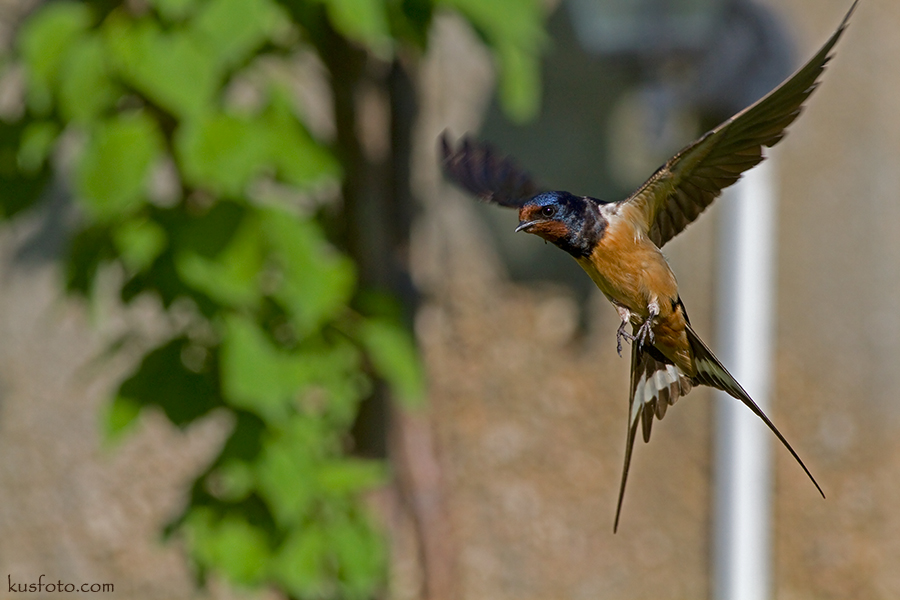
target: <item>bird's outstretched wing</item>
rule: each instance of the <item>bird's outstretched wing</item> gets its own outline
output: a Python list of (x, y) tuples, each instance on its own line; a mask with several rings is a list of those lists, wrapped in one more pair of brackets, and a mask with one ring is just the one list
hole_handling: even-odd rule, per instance
[(735, 115), (683, 149), (652, 175), (649, 180), (623, 203), (639, 209), (649, 237), (660, 248), (700, 215), (724, 189), (737, 181), (743, 172), (763, 161), (762, 147), (773, 147), (785, 134), (785, 130), (800, 114), (802, 105), (818, 85), (817, 81), (831, 57), (831, 52), (845, 28), (857, 4), (856, 0), (835, 32), (815, 56), (793, 75), (757, 102)]
[(497, 204), (504, 207), (519, 208), (529, 199), (541, 191), (528, 174), (514, 163), (510, 158), (500, 156), (488, 145), (474, 141), (467, 136), (463, 138), (459, 147), (453, 148), (445, 131), (440, 138), (443, 170), (446, 176), (458, 185), (483, 201)]

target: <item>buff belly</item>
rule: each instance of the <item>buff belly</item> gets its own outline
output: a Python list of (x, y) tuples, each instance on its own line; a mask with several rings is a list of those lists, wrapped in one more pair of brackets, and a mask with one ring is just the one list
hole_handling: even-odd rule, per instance
[(634, 234), (626, 228), (610, 228), (589, 256), (575, 259), (610, 301), (625, 307), (643, 320), (649, 316), (649, 305), (657, 302), (661, 317), (672, 310), (672, 303), (678, 300), (677, 282), (662, 253), (648, 239), (641, 237), (635, 238)]
[(617, 236), (608, 233), (594, 249), (590, 256), (576, 258), (578, 263), (613, 304), (627, 308), (632, 314), (632, 323), (639, 326), (650, 314), (649, 305), (654, 302), (658, 308), (658, 315), (654, 321), (653, 330), (656, 340), (654, 344), (664, 355), (687, 374), (692, 377), (694, 369), (685, 330), (685, 316), (678, 302), (677, 282), (663, 255), (656, 246), (644, 238), (636, 240), (632, 234)]

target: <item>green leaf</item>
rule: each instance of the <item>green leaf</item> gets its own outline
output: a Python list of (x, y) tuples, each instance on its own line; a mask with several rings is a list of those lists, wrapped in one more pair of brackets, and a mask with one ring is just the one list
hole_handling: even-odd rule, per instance
[(522, 122), (533, 118), (538, 112), (540, 100), (540, 70), (539, 53), (546, 44), (547, 36), (543, 27), (543, 17), (541, 4), (535, 0), (440, 0), (441, 4), (455, 9), (464, 15), (495, 51), (500, 77), (500, 102), (510, 118), (517, 122)]
[[(319, 382), (321, 388), (312, 387), (300, 396), (299, 403), (305, 413), (320, 415), (336, 428), (350, 428), (356, 418), (360, 401), (370, 393), (372, 388), (371, 381), (360, 372), (356, 350), (348, 344), (324, 355), (320, 361), (307, 358), (307, 363), (324, 370)], [(338, 370), (333, 364), (350, 358), (355, 366), (353, 370)], [(323, 407), (321, 403), (322, 392), (327, 393), (328, 403)]]
[[(0, 120), (0, 216), (7, 218), (33, 205), (45, 190), (51, 179), (50, 169), (46, 161), (41, 161), (41, 156), (50, 150), (47, 138), (50, 131), (46, 125), (37, 125), (37, 129), (32, 129), (32, 123), (24, 119), (18, 122), (10, 123)], [(36, 167), (35, 171), (30, 170)]]
[(257, 324), (245, 317), (232, 315), (225, 318), (221, 356), (222, 390), (230, 405), (244, 409), (258, 415), (271, 424), (278, 423), (294, 411), (327, 419), (328, 423), (338, 427), (349, 427), (356, 413), (356, 407), (368, 389), (368, 383), (361, 373), (361, 358), (358, 350), (347, 341), (329, 344), (309, 342), (296, 351), (287, 351), (277, 348)]
[(156, 259), (166, 246), (167, 236), (165, 230), (158, 224), (145, 218), (129, 219), (116, 228), (113, 234), (113, 240), (125, 265), (135, 272), (145, 269)]
[(128, 302), (145, 292), (152, 291), (159, 295), (164, 307), (168, 307), (179, 298), (191, 298), (201, 313), (210, 318), (215, 317), (223, 307), (205, 294), (203, 284), (193, 280), (191, 286), (185, 279), (184, 272), (177, 267), (178, 257), (188, 253), (212, 260), (224, 251), (239, 230), (247, 214), (246, 208), (234, 202), (220, 201), (199, 214), (183, 204), (164, 210), (152, 210), (154, 220), (167, 232), (168, 242), (166, 249), (152, 263), (146, 271), (136, 272), (123, 286), (121, 293), (123, 301)]
[(24, 175), (33, 175), (38, 173), (44, 168), (59, 134), (59, 127), (54, 121), (31, 121), (25, 123), (18, 152), (18, 167)]
[(282, 431), (272, 432), (266, 441), (256, 468), (258, 490), (272, 513), (276, 523), (285, 528), (291, 528), (308, 522), (313, 516), (313, 510), (317, 500), (321, 501), (321, 491), (317, 486), (315, 464), (326, 450), (330, 435), (323, 422), (295, 415), (281, 424)]
[(238, 502), (245, 499), (253, 490), (255, 486), (255, 475), (252, 466), (243, 461), (233, 460), (223, 465), (216, 470), (215, 475), (220, 488), (218, 497), (229, 502)]
[(104, 424), (105, 436), (107, 440), (113, 440), (117, 439), (125, 432), (133, 427), (141, 411), (141, 404), (129, 398), (117, 396), (109, 406), (104, 419)]
[(118, 115), (97, 125), (78, 166), (77, 181), (77, 192), (92, 215), (101, 220), (120, 218), (138, 208), (145, 200), (144, 194), (148, 181), (150, 167), (161, 156), (163, 142), (155, 122), (143, 112), (132, 112)]
[(268, 426), (255, 415), (246, 411), (234, 411), (235, 425), (221, 452), (220, 457), (223, 463), (233, 462), (248, 463), (256, 460), (262, 450), (264, 436), (268, 430)]
[(289, 101), (282, 92), (275, 91), (269, 105), (262, 115), (254, 116), (211, 113), (185, 123), (178, 131), (175, 138), (176, 152), (186, 180), (194, 186), (207, 189), (226, 196), (240, 197), (254, 179), (267, 172), (277, 174), (288, 183), (301, 187), (308, 187), (340, 176), (340, 167), (331, 153), (314, 141), (293, 113)]
[(150, 5), (154, 7), (161, 17), (165, 20), (171, 22), (177, 21), (188, 17), (196, 7), (198, 0), (149, 0)]
[(99, 224), (95, 224), (77, 232), (70, 241), (66, 258), (66, 287), (69, 292), (89, 297), (93, 289), (95, 279), (101, 265), (114, 259), (116, 254), (108, 226)]
[(283, 275), (283, 281), (273, 294), (282, 304), (291, 317), (296, 328), (302, 336), (317, 328), (327, 320), (333, 318), (347, 305), (355, 287), (355, 271), (352, 261), (335, 251), (327, 242), (318, 226), (312, 222), (298, 218), (284, 211), (269, 209), (264, 212), (262, 225), (265, 235)]
[(223, 69), (229, 69), (245, 61), (262, 45), (289, 25), (286, 16), (280, 8), (268, 0), (208, 0), (191, 23), (191, 30), (197, 33), (211, 50), (219, 67)]
[(175, 262), (177, 270), (182, 280), (188, 285), (205, 294), (215, 301), (225, 306), (236, 307), (248, 307), (256, 305), (261, 298), (259, 284), (264, 258), (258, 223), (256, 219), (246, 218), (242, 223), (225, 248), (213, 257), (208, 257), (188, 247), (176, 253)]
[(342, 597), (350, 599), (364, 599), (376, 596), (377, 589), (384, 581), (387, 568), (387, 560), (383, 538), (373, 530), (367, 522), (361, 519), (341, 519), (329, 527), (329, 540), (338, 565), (342, 591)]
[(84, 37), (73, 43), (63, 63), (63, 68), (60, 73), (59, 99), (60, 111), (64, 119), (78, 123), (88, 122), (99, 117), (113, 107), (121, 92), (110, 78), (106, 62), (106, 49), (100, 37), (92, 35)]
[(163, 32), (157, 23), (146, 19), (133, 22), (121, 12), (114, 12), (104, 25), (104, 40), (107, 46), (107, 55), (111, 57), (118, 76), (168, 112), (177, 117), (187, 118), (200, 115), (211, 106), (219, 87), (221, 76), (215, 57), (208, 46), (189, 32), (178, 30)]
[(547, 36), (543, 27), (542, 4), (536, 0), (439, 0), (440, 4), (456, 9), (461, 13), (493, 44), (501, 42), (517, 44), (521, 48), (539, 48), (547, 42)]
[(540, 107), (541, 94), (540, 75), (540, 62), (539, 57), (536, 53), (521, 49), (512, 44), (501, 44), (496, 52), (501, 66), (499, 88), (500, 100), (509, 117), (515, 122), (522, 123), (532, 119), (538, 114)]
[(269, 152), (266, 146), (266, 131), (263, 125), (247, 118), (232, 116), (221, 113), (211, 113), (188, 122), (178, 130), (175, 140), (176, 151), (186, 181), (192, 185), (231, 197), (241, 196), (249, 182), (261, 173), (268, 162)]
[(333, 578), (327, 567), (329, 540), (321, 526), (313, 523), (304, 527), (294, 528), (287, 539), (278, 550), (272, 564), (271, 575), (291, 595), (298, 598), (326, 598), (334, 596), (334, 586)]
[(286, 182), (303, 188), (318, 184), (329, 179), (338, 180), (341, 176), (341, 169), (338, 162), (331, 153), (313, 139), (294, 114), (289, 96), (283, 89), (273, 89), (270, 104), (262, 116), (267, 129), (265, 146), (268, 150), (271, 161), (276, 166), (279, 176)]
[(416, 47), (421, 51), (426, 50), (428, 34), (432, 20), (434, 7), (431, 0), (399, 0), (401, 1), (388, 3), (391, 26), (396, 41), (402, 42)]
[(136, 372), (123, 382), (118, 391), (118, 397), (143, 407), (150, 405), (159, 406), (173, 424), (180, 426), (186, 425), (221, 405), (218, 383), (218, 374), (214, 359), (204, 358), (207, 350), (197, 346), (185, 338), (177, 338), (152, 351), (145, 356)]
[(421, 405), (424, 398), (425, 384), (422, 368), (412, 337), (402, 326), (386, 320), (378, 319), (367, 319), (360, 327), (359, 336), (376, 371), (390, 386), (397, 399), (408, 407)]
[(308, 377), (300, 358), (278, 350), (254, 322), (245, 317), (233, 315), (225, 318), (221, 356), (222, 366), (222, 390), (231, 405), (251, 411), (269, 422), (275, 422), (285, 417), (296, 398), (300, 387)]
[(187, 249), (208, 258), (215, 258), (229, 245), (246, 220), (253, 214), (251, 209), (244, 205), (229, 201), (218, 201), (211, 208), (198, 214), (179, 206), (159, 214), (161, 223), (172, 233), (175, 248)]
[(37, 115), (47, 115), (52, 107), (52, 98), (62, 66), (68, 55), (71, 45), (85, 33), (91, 24), (92, 18), (90, 8), (85, 3), (67, 2), (55, 2), (42, 7), (23, 27), (19, 42), (19, 49), (25, 61), (28, 81), (27, 92), (28, 107)]
[(386, 4), (385, 0), (324, 0), (329, 20), (336, 31), (348, 38), (366, 46), (373, 52), (383, 58), (389, 58), (393, 45), (389, 27), (389, 22)]
[(216, 518), (208, 508), (194, 508), (185, 520), (185, 527), (188, 533), (194, 557), (200, 564), (225, 574), (231, 582), (243, 585), (259, 584), (263, 580), (270, 557), (270, 550), (266, 534), (237, 515), (227, 515), (220, 519)]
[(333, 496), (338, 497), (351, 495), (377, 487), (386, 483), (388, 479), (388, 473), (384, 464), (378, 461), (349, 458), (342, 458), (323, 463), (317, 469), (317, 475), (318, 483), (324, 491)]

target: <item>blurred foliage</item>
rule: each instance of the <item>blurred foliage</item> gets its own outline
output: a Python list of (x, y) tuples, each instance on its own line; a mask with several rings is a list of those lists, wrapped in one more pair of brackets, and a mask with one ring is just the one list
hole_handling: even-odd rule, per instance
[[(259, 182), (274, 184), (296, 195), (309, 194), (342, 180), (341, 152), (313, 136), (277, 69), (259, 69), (264, 62), (288, 65), (297, 52), (326, 52), (319, 29), (326, 26), (379, 61), (391, 60), (395, 53), (422, 51), (435, 9), (461, 12), (494, 51), (500, 72), (501, 101), (513, 119), (529, 118), (538, 108), (538, 53), (544, 37), (537, 1), (511, 0), (155, 0), (106, 2), (55, 2), (42, 5), (20, 29), (15, 51), (1, 63), (4, 69), (21, 68), (25, 75), (24, 115), (0, 125), (0, 212), (6, 219), (36, 203), (52, 178), (65, 182), (82, 215), (65, 256), (68, 290), (92, 298), (99, 272), (114, 267), (122, 273), (120, 296), (126, 304), (145, 294), (156, 294), (165, 310), (191, 315), (166, 341), (148, 352), (121, 386), (105, 417), (111, 436), (128, 430), (145, 406), (157, 407), (177, 426), (186, 426), (214, 410), (230, 411), (235, 425), (218, 458), (196, 481), (189, 505), (173, 528), (184, 533), (199, 571), (216, 570), (240, 585), (272, 585), (294, 598), (368, 598), (383, 590), (386, 560), (384, 544), (362, 506), (361, 494), (387, 481), (386, 464), (350, 456), (347, 441), (361, 402), (380, 378), (407, 407), (422, 399), (424, 382), (411, 336), (392, 310), (369, 311), (356, 307), (357, 279), (355, 263), (327, 237), (317, 210), (267, 199)], [(234, 102), (232, 87), (248, 78), (255, 82), (254, 102)]]

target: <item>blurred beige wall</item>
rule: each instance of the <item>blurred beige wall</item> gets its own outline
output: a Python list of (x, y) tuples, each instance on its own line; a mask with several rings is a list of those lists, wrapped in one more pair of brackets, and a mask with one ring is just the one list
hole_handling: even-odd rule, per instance
[[(509, 282), (470, 200), (439, 180), (434, 140), (446, 127), (457, 133), (477, 128), (494, 82), (488, 57), (459, 20), (441, 17), (420, 84), (424, 105), (415, 168), (417, 190), (425, 209), (417, 227), (412, 267), (426, 299), (416, 324), (431, 379), (431, 407), (458, 561), (456, 568), (460, 599), (703, 598), (708, 596), (710, 497), (710, 397), (696, 390), (656, 425), (651, 445), (638, 442), (619, 534), (611, 534), (625, 436), (628, 361), (615, 356), (615, 313), (601, 298), (580, 307), (568, 290), (550, 285), (527, 287)], [(900, 4), (894, 0), (863, 0), (820, 87), (778, 151), (780, 188), (777, 390), (772, 415), (823, 485), (829, 499), (823, 501), (787, 454), (776, 447), (775, 588), (777, 598), (900, 598), (900, 435), (900, 402), (895, 397), (893, 375), (900, 370), (900, 80)], [(179, 510), (189, 481), (211, 455), (224, 429), (215, 419), (181, 433), (151, 413), (116, 450), (101, 447), (98, 410), (127, 360), (95, 372), (88, 360), (130, 317), (92, 317), (84, 307), (61, 299), (58, 273), (50, 263), (17, 263), (11, 258), (35, 224), (26, 220), (0, 234), (0, 574), (28, 584), (44, 573), (51, 580), (114, 583), (121, 598), (187, 598), (196, 595), (178, 546), (161, 543), (158, 529)], [(712, 321), (716, 209), (667, 248), (697, 329), (716, 347)], [(771, 4), (789, 20), (801, 57), (809, 57), (834, 30), (850, 0), (787, 0)], [(395, 586), (397, 597), (415, 597), (416, 585)], [(578, 334), (578, 311), (587, 311), (588, 333)], [(232, 597), (235, 593), (215, 584), (212, 597)]]

